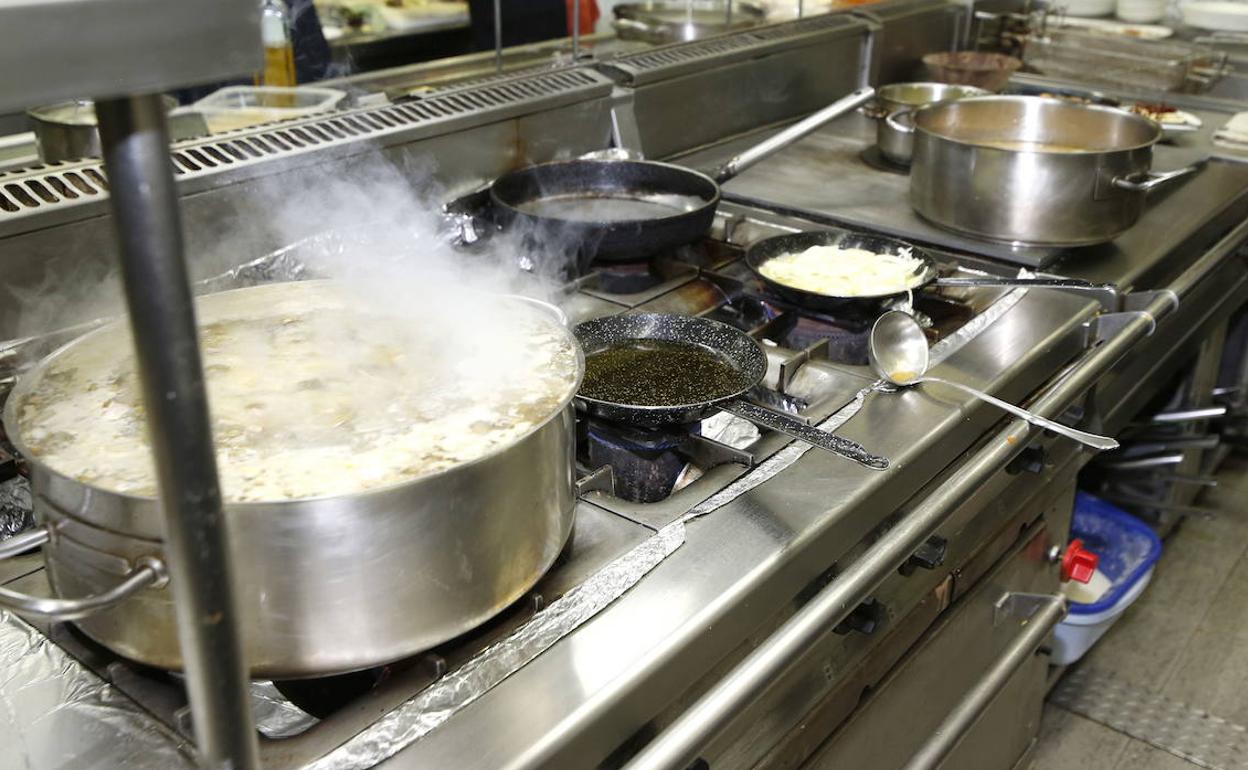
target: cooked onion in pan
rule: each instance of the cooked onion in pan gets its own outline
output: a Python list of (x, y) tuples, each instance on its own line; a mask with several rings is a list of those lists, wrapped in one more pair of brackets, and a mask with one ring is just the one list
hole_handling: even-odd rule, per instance
[(859, 248), (842, 248), (835, 246), (814, 246), (804, 251), (775, 257), (762, 264), (758, 271), (766, 278), (789, 287), (823, 295), (840, 297), (877, 296), (904, 292), (921, 282), (922, 260), (906, 254), (882, 254)]

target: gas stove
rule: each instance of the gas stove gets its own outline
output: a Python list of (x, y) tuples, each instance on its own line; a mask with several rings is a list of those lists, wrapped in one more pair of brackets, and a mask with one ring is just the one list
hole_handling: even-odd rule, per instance
[[(724, 413), (693, 425), (663, 430), (649, 430), (577, 416), (579, 499), (575, 532), (557, 563), (528, 595), (480, 628), (426, 653), (380, 668), (325, 679), (253, 684), (253, 703), (264, 754), (278, 767), (297, 767), (323, 753), (327, 736), (353, 735), (524, 624), (538, 612), (652, 536), (784, 449), (792, 440)], [(615, 313), (654, 312), (705, 316), (743, 329), (762, 343), (769, 357), (769, 374), (749, 398), (814, 424), (842, 410), (875, 381), (865, 362), (867, 323), (810, 311), (770, 294), (742, 259), (749, 243), (771, 235), (816, 228), (814, 223), (726, 204), (707, 239), (648, 260), (595, 266), (563, 287), (563, 306), (573, 323)], [(192, 735), (185, 695), (178, 676), (129, 664), (65, 625), (39, 626), (57, 645), (123, 691), (167, 726), (187, 737)], [(1005, 295), (1004, 290), (921, 290), (912, 299), (933, 343), (949, 338)], [(942, 273), (980, 273), (974, 260), (937, 252)], [(42, 570), (18, 579), (13, 586), (34, 592), (48, 591)]]

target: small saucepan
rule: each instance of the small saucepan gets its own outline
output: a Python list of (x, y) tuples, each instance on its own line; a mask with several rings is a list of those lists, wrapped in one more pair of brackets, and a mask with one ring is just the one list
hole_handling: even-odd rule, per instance
[[(770, 291), (798, 306), (848, 317), (867, 319), (879, 316), (909, 292), (928, 286), (967, 288), (1044, 288), (1111, 293), (1115, 287), (1109, 284), (1097, 284), (1075, 279), (1035, 278), (952, 278), (939, 276), (934, 258), (922, 249), (896, 239), (841, 230), (826, 230), (794, 233), (771, 237), (756, 242), (747, 249), (746, 263)], [(866, 295), (822, 293), (773, 280), (764, 273), (764, 266), (773, 259), (800, 253), (817, 246), (865, 250), (883, 257), (909, 257), (917, 262), (906, 283), (896, 291)]]
[(722, 410), (765, 428), (775, 430), (878, 471), (889, 467), (889, 461), (866, 450), (859, 444), (744, 400), (744, 395), (760, 383), (767, 371), (767, 355), (757, 341), (734, 327), (708, 319), (676, 315), (636, 313), (602, 317), (580, 323), (572, 330), (586, 354), (586, 376), (577, 395), (578, 405), (589, 414), (609, 420), (648, 427), (695, 422)]
[(877, 119), (877, 146), (881, 154), (889, 161), (902, 165), (910, 165), (913, 146), (913, 131), (904, 127), (912, 124), (913, 111), (930, 105), (975, 96), (985, 95), (991, 92), (973, 86), (931, 82), (914, 82), (910, 83), (896, 83), (878, 88), (873, 105), (866, 111), (869, 116)]

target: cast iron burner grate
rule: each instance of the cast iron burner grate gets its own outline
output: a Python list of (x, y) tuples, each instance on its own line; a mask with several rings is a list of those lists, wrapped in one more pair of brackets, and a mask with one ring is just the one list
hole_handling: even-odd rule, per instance
[(589, 468), (611, 465), (614, 481), (614, 495), (629, 502), (644, 503), (656, 502), (670, 496), (678, 479), (689, 464), (682, 450), (691, 435), (696, 435), (700, 428), (700, 424), (681, 425), (660, 429), (647, 429), (590, 419), (585, 430), (585, 450)]

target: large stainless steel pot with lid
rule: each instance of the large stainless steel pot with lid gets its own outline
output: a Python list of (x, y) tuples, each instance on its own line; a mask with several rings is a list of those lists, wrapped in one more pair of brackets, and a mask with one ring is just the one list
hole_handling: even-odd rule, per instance
[[(392, 661), (435, 646), (484, 622), (523, 595), (552, 564), (570, 535), (574, 518), (574, 416), (571, 401), (584, 370), (584, 358), (556, 308), (521, 298), (503, 298), (551, 315), (551, 326), (572, 345), (566, 396), (543, 414), (530, 416), (528, 432), (476, 458), (406, 480), (353, 493), (273, 501), (236, 502), (223, 485), (246, 660), (254, 677), (291, 678), (346, 672)], [(127, 658), (166, 669), (181, 669), (172, 596), (165, 586), (163, 517), (153, 496), (122, 493), (70, 476), (49, 465), (22, 435), (20, 413), (40, 384), (59, 359), (117, 330), (107, 325), (65, 346), (22, 377), (10, 396), (3, 415), (9, 436), (30, 464), (38, 530), (0, 544), (0, 559), (40, 544), (55, 598), (39, 599), (0, 589), (0, 606), (21, 614), (75, 621), (87, 635)], [(246, 288), (206, 298), (257, 292), (256, 302), (273, 303), (275, 292), (299, 292), (308, 282)], [(325, 474), (341, 473), (344, 457), (322, 469)]]
[(1162, 129), (1153, 121), (1119, 109), (1030, 96), (986, 96), (941, 103), (914, 113), (910, 200), (915, 211), (933, 224), (975, 237), (1033, 245), (1074, 246), (1107, 242), (1131, 227), (1142, 214), (1145, 195), (1154, 188), (1198, 171), (1203, 162), (1162, 174), (1151, 173), (1153, 145), (1162, 137)]

